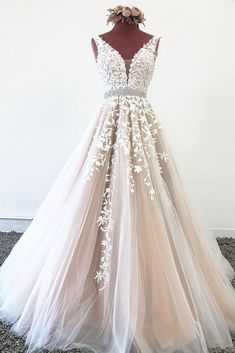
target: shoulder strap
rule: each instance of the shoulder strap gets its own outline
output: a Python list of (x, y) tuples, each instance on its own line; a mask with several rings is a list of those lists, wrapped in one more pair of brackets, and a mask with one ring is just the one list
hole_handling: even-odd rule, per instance
[(93, 36), (92, 38), (94, 41), (97, 47), (98, 47), (99, 42), (98, 39), (98, 35)]
[(101, 41), (98, 39), (100, 39), (98, 35), (94, 35), (96, 36), (90, 37), (94, 40), (95, 46), (96, 44), (97, 53), (96, 62), (100, 54), (100, 49)]
[(155, 55), (157, 56), (158, 55), (158, 51), (160, 40), (162, 37), (162, 36), (158, 37), (157, 39), (155, 51)]

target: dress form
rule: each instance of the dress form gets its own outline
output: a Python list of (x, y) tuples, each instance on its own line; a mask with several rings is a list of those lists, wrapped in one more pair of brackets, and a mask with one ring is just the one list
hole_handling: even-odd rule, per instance
[[(101, 38), (108, 43), (121, 54), (126, 63), (127, 69), (130, 64), (131, 60), (137, 51), (147, 42), (154, 36), (140, 30), (138, 24), (130, 24), (119, 21), (113, 27), (110, 31), (100, 35)], [(98, 51), (94, 40), (92, 37), (91, 43), (95, 58), (97, 61)], [(159, 40), (156, 47), (156, 53), (158, 49)]]

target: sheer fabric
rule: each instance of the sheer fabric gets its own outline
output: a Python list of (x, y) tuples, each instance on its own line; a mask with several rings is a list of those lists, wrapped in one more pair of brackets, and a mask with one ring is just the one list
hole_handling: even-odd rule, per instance
[[(229, 330), (235, 331), (235, 292), (230, 281), (234, 276), (234, 270), (222, 254), (214, 236), (193, 208), (183, 184), (176, 161), (165, 136), (160, 122), (148, 99), (137, 95), (124, 94), (104, 99), (94, 114), (84, 135), (65, 164), (30, 225), (12, 250), (0, 270), (0, 319), (12, 323), (12, 331), (24, 337), (30, 353), (38, 348), (61, 349), (81, 348), (96, 353), (208, 353), (208, 348), (218, 346), (222, 347), (233, 346)], [(123, 57), (97, 35), (95, 39), (98, 49), (97, 69), (105, 90), (140, 89), (146, 92), (154, 71), (158, 38), (154, 37), (140, 49), (131, 62), (128, 77)]]

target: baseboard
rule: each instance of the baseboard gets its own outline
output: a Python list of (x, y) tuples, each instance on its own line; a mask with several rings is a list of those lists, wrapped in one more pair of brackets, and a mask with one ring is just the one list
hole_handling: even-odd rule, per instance
[(22, 217), (0, 217), (0, 231), (5, 232), (10, 232), (12, 231), (21, 232), (19, 233), (23, 232), (27, 229), (30, 224), (32, 220), (32, 218)]
[[(9, 232), (13, 231), (20, 232), (25, 232), (25, 231), (30, 224), (32, 220), (32, 218), (22, 217), (0, 217), (0, 231), (5, 232)], [(235, 228), (209, 228), (212, 230), (216, 237), (230, 237), (235, 238)]]
[(226, 237), (230, 237), (235, 238), (235, 228), (209, 228), (212, 230), (216, 237), (222, 237), (220, 238)]

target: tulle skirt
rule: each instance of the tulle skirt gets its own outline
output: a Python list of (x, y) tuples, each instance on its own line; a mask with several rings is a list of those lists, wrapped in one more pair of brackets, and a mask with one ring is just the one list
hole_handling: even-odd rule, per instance
[[(85, 133), (67, 161), (41, 205), (32, 222), (16, 244), (0, 269), (0, 319), (12, 324), (11, 330), (24, 338), (29, 352), (40, 348), (68, 350), (74, 348), (81, 348), (96, 353), (207, 353), (209, 347), (222, 347), (233, 346), (229, 330), (235, 331), (235, 292), (231, 283), (234, 271), (229, 262), (223, 257), (214, 235), (196, 213), (185, 190), (173, 155), (155, 112), (147, 99), (126, 97), (106, 99), (98, 108)], [(155, 158), (149, 157), (151, 153), (145, 147), (145, 141), (155, 149)], [(142, 158), (137, 156), (141, 148)]]

